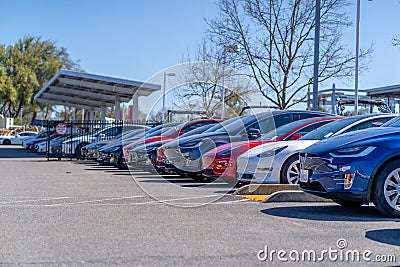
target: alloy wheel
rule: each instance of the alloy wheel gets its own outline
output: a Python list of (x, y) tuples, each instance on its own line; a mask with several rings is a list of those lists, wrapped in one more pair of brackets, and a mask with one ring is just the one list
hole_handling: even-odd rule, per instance
[(398, 211), (400, 211), (399, 197), (400, 197), (400, 168), (397, 168), (392, 171), (386, 178), (385, 182), (384, 183), (384, 196), (387, 203), (394, 209)]
[(296, 160), (290, 164), (287, 173), (287, 180), (289, 184), (298, 184), (300, 168), (300, 161), (298, 160)]

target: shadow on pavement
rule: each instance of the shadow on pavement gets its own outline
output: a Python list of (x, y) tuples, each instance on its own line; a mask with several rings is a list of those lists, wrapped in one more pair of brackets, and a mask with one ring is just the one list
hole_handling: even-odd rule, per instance
[(36, 153), (33, 151), (27, 150), (23, 148), (20, 146), (10, 146), (0, 145), (0, 159), (8, 159), (6, 158), (12, 159), (21, 158), (19, 159), (26, 158), (24, 159), (35, 158), (39, 158), (44, 159), (45, 157), (44, 155)]
[(391, 245), (400, 246), (400, 229), (382, 229), (378, 230), (375, 230), (367, 231), (365, 235), (366, 238), (382, 243), (388, 244)]
[(269, 215), (290, 218), (324, 221), (357, 221), (361, 222), (378, 221), (400, 221), (400, 219), (387, 218), (382, 215), (372, 206), (363, 206), (355, 208), (344, 207), (337, 205), (324, 205), (322, 206), (299, 206), (281, 207), (277, 207), (261, 210), (262, 213)]

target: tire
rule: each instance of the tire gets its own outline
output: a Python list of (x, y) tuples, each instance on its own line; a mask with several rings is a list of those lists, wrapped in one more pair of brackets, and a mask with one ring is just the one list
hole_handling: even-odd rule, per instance
[(6, 145), (11, 145), (11, 141), (9, 139), (5, 139), (4, 141), (3, 139), (3, 144)]
[[(280, 179), (281, 184), (298, 184), (298, 174), (300, 170), (300, 161), (298, 156), (297, 155), (293, 155), (288, 159), (286, 161), (283, 165), (281, 170)], [(294, 173), (297, 172), (297, 174)]]
[(88, 144), (85, 143), (80, 143), (80, 145), (79, 143), (75, 149), (75, 155), (77, 159), (82, 159), (81, 148), (86, 145)]
[(344, 200), (338, 199), (333, 199), (333, 201), (342, 206), (347, 207), (360, 207), (363, 203), (355, 201)]
[(200, 174), (195, 174), (191, 175), (188, 175), (188, 177), (189, 177), (195, 181), (198, 182), (210, 182), (210, 180), (206, 177)]
[(373, 193), (373, 202), (380, 213), (386, 216), (391, 217), (400, 217), (400, 201), (399, 203), (400, 195), (400, 161), (396, 160), (384, 166), (375, 177), (376, 181), (372, 189)]

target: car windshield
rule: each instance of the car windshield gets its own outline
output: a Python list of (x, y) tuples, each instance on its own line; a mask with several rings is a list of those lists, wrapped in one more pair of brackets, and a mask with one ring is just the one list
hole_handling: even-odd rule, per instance
[[(215, 132), (219, 133), (223, 133), (236, 134), (242, 130), (244, 130), (246, 125), (250, 122), (254, 120), (255, 116), (248, 116), (244, 117), (234, 118), (224, 122), (222, 126), (222, 127)], [(231, 121), (232, 122), (228, 123), (227, 122)], [(228, 124), (224, 124), (224, 123), (226, 123)]]
[(275, 140), (280, 137), (293, 130), (309, 122), (317, 121), (315, 120), (318, 118), (310, 118), (308, 119), (295, 121), (291, 123), (284, 125), (268, 132), (262, 135), (259, 139), (260, 140)]
[(229, 124), (238, 119), (237, 118), (237, 117), (230, 119), (223, 122), (217, 123), (207, 130), (202, 133), (205, 133), (214, 132), (218, 130), (219, 129), (220, 129), (224, 126)]
[(183, 136), (187, 136), (191, 135), (200, 134), (204, 132), (212, 127), (214, 127), (214, 124), (216, 123), (210, 123), (194, 129), (182, 135)]
[(176, 126), (172, 127), (166, 131), (164, 132), (162, 132), (161, 136), (168, 136), (172, 134), (178, 130), (178, 129), (182, 129), (188, 122), (184, 122), (186, 123), (182, 123)]
[(299, 140), (321, 140), (329, 137), (345, 127), (361, 119), (358, 117), (349, 117), (351, 118), (346, 118), (342, 120), (335, 121), (314, 130), (300, 138)]
[(398, 116), (388, 121), (381, 126), (382, 127), (400, 127), (400, 116)]

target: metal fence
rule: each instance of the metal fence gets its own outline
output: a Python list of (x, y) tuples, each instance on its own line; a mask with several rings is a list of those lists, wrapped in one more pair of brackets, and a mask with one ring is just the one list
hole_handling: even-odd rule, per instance
[(135, 129), (141, 129), (144, 125), (151, 126), (157, 125), (157, 122), (147, 122), (143, 121), (135, 122), (113, 121), (112, 122), (106, 121), (53, 121), (49, 120), (47, 123), (47, 132), (48, 130), (47, 138), (46, 155), (48, 160), (60, 160), (64, 158), (73, 159), (73, 158), (80, 159), (82, 158), (81, 149), (84, 146), (94, 142), (116, 138), (120, 134), (125, 131)]

